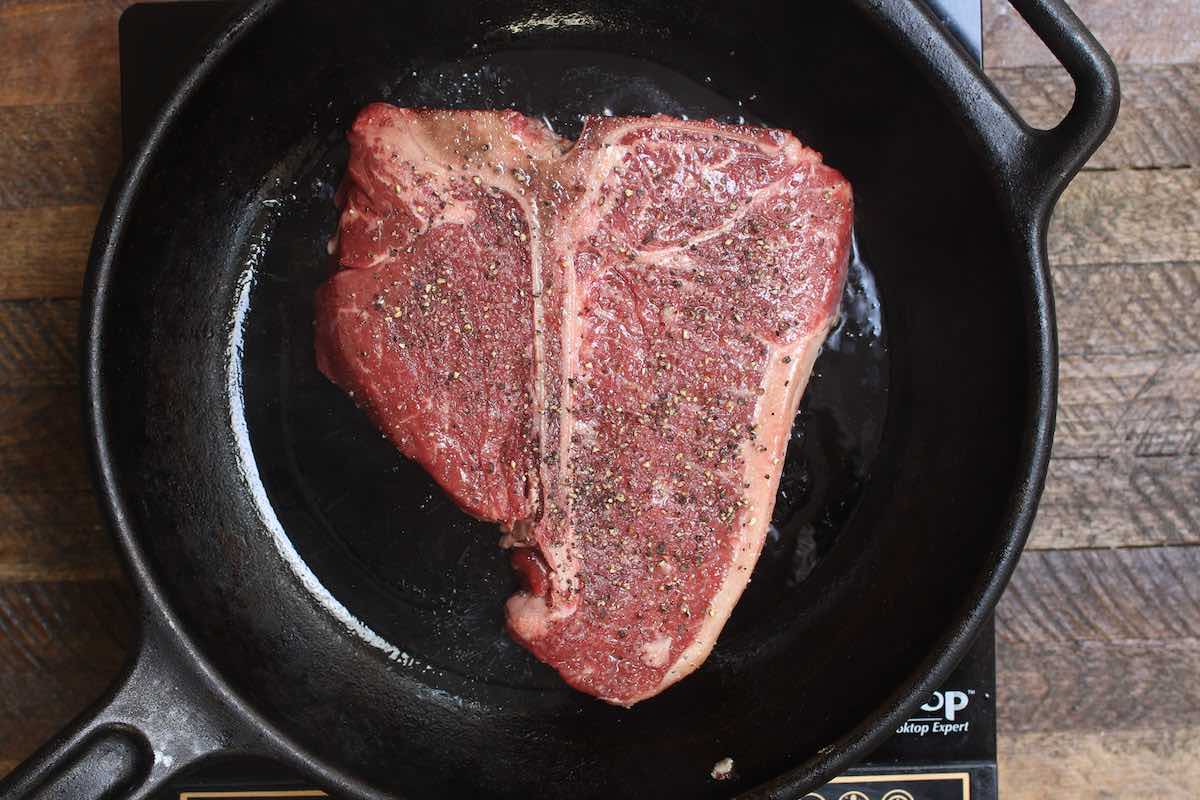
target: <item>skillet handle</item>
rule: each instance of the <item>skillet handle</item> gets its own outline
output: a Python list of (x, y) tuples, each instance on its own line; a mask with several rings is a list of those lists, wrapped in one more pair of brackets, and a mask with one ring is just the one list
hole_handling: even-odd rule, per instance
[[(1045, 131), (1030, 127), (983, 72), (976, 56), (970, 53), (921, 0), (894, 3), (887, 0), (853, 0), (893, 31), (919, 64), (933, 76), (944, 100), (971, 124), (978, 143), (986, 152), (1010, 214), (1034, 245), (1043, 238), (1050, 211), (1067, 183), (1097, 148), (1115, 123), (1119, 104), (1119, 89), (1116, 69), (1105, 51), (1063, 0), (1008, 0), (1066, 68), (1075, 83), (1075, 99), (1068, 114), (1055, 128)], [(1033, 255), (1044, 262), (1035, 245)]]
[(263, 741), (246, 730), (246, 722), (240, 722), (227, 704), (200, 677), (177, 646), (170, 643), (156, 622), (144, 624), (141, 644), (125, 674), (103, 698), (20, 766), (0, 784), (0, 797), (10, 800), (140, 800), (148, 797), (179, 771), (205, 757), (229, 752), (266, 754)]
[(1068, 72), (1075, 84), (1075, 97), (1069, 112), (1057, 126), (1049, 130), (1037, 130), (1020, 121), (1023, 133), (1018, 146), (1008, 148), (1006, 161), (1027, 197), (1032, 196), (1045, 202), (1047, 212), (1072, 176), (1079, 170), (1108, 134), (1115, 122), (1119, 106), (1119, 86), (1116, 68), (1107, 53), (1064, 0), (1008, 0)]

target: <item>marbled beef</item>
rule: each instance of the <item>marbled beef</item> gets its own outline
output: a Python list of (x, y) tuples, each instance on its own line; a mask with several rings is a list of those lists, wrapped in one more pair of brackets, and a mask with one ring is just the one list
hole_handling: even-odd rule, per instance
[(362, 110), (350, 133), (350, 166), (342, 189), (337, 272), (317, 293), (317, 361), (322, 371), (352, 396), (404, 453), (422, 464), (466, 512), (499, 524), (526, 587), (507, 602), (508, 631), (575, 688), (626, 706), (653, 695), (694, 670), (706, 657), (751, 574), (770, 518), (790, 427), (817, 352), (835, 316), (848, 257), (852, 211), (848, 182), (785, 131), (665, 118), (589, 118), (574, 144), (518, 113), (409, 110), (376, 103)]

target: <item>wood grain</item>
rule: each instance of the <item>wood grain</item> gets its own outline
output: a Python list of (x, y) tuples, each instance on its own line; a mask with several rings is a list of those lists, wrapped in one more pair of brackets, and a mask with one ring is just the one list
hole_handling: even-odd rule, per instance
[(0, 583), (28, 581), (64, 581), (119, 580), (123, 575), (114, 544), (108, 535), (93, 492), (73, 492), (18, 494), (4, 492), (0, 497)]
[[(0, 17), (28, 14), (45, 13), (49, 11), (65, 9), (86, 9), (90, 7), (106, 7), (118, 12), (144, 0), (0, 0)], [(152, 2), (172, 2), (175, 0), (148, 0)]]
[(1061, 355), (1082, 357), (1124, 355), (1133, 356), (1200, 352), (1200, 284), (1200, 262), (1166, 262), (1149, 264), (1105, 264), (1057, 267), (1052, 270), (1060, 349)]
[[(1200, 166), (1200, 64), (1178, 64), (1174, 65), (1123, 65), (1120, 71), (1121, 89), (1121, 108), (1113, 131), (1087, 165), (1088, 169), (1148, 168)], [(1074, 83), (1063, 69), (1055, 67), (1026, 67), (988, 70), (988, 75), (1031, 125), (1045, 129), (1053, 127), (1066, 113), (1074, 98)]]
[(44, 492), (56, 493), (74, 493), (91, 491), (91, 485), (84, 448), (79, 397), (76, 387), (26, 388), (0, 388), (0, 485), (7, 494), (28, 495)]
[(75, 299), (39, 299), (16, 301), (0, 301), (0, 385), (9, 389), (20, 387), (73, 387), (78, 383), (77, 348), (80, 302)]
[(1057, 266), (1080, 264), (1153, 263), (1176, 261), (1200, 261), (1200, 167), (1187, 169), (1092, 171), (1082, 172), (1065, 190), (1054, 213), (1049, 232), (1048, 249), (1051, 263)]
[(1045, 490), (1027, 549), (1034, 550), (1073, 547), (1111, 548), (1199, 542), (1195, 497), (1200, 496), (1200, 460), (1193, 455), (1179, 458), (1137, 459), (1128, 456), (1088, 459), (1052, 459)]
[(1169, 353), (1161, 355), (1130, 356), (1118, 355), (1064, 356), (1060, 360), (1059, 414), (1055, 445), (1055, 456), (1068, 459), (1112, 457), (1126, 454), (1141, 458), (1197, 455), (1200, 444), (1200, 353)]
[(0, 761), (18, 762), (97, 698), (117, 676), (131, 642), (134, 602), (123, 582), (110, 581), (64, 582), (27, 582), (0, 582), (0, 732)]
[(37, 106), (0, 106), (0, 142), (6, 143), (0, 150), (0, 209), (97, 204), (103, 201), (120, 160), (119, 111), (116, 106), (104, 103), (76, 103), (67, 105)]
[(1001, 798), (1088, 797), (1193, 797), (1200, 788), (1200, 668), (1200, 588), (1193, 579), (1200, 562), (1198, 546), (1095, 551), (1026, 552), (997, 611), (997, 657)]
[[(1200, 62), (1200, 6), (1193, 0), (1071, 0), (1070, 6), (1119, 64)], [(1055, 59), (1006, 0), (983, 0), (984, 62), (990, 67), (1057, 64)]]
[(86, 457), (79, 419), (76, 354), (78, 300), (0, 301), (0, 474), (0, 581), (113, 579), (121, 576), (113, 544), (103, 526), (86, 471)]
[(22, 3), (0, 11), (0, 96), (0, 106), (100, 102), (115, 108), (119, 100), (116, 28), (120, 10), (114, 4), (98, 3)]
[(1200, 728), (1163, 729), (1150, 727), (1136, 730), (1114, 731), (1101, 730), (1056, 732), (1004, 733), (999, 738), (999, 789), (1002, 800), (1046, 800), (1050, 798), (1168, 798), (1181, 800), (1200, 797)]
[(997, 652), (997, 688), (1002, 734), (1042, 731), (1115, 731), (1140, 728), (1200, 728), (1200, 670), (1195, 669), (1200, 656), (1200, 639), (1172, 640), (1163, 641), (1038, 643), (1033, 645), (1006, 643)]
[[(1172, 641), (1193, 644), (1200, 642), (1200, 581), (1193, 580), (1200, 572), (1200, 545), (1109, 550), (1067, 550), (1025, 553), (996, 612), (997, 641), (1009, 645), (1042, 645), (1075, 644), (1087, 641), (1128, 644)], [(1200, 694), (1194, 694), (1191, 702), (1200, 704)]]
[(1135, 351), (1140, 344), (1154, 347), (1162, 334), (1146, 337), (1112, 327), (1106, 341), (1116, 353), (1074, 353), (1061, 356), (1057, 429), (1046, 486), (1028, 548), (1037, 549), (1137, 546), (1200, 542), (1200, 353), (1185, 342), (1175, 342), (1184, 352), (1155, 352), (1125, 355), (1120, 349)]
[(0, 249), (0, 299), (16, 299), (56, 297), (75, 298), (79, 297), (99, 208), (92, 205), (0, 210), (0, 230), (6, 231), (5, 247)]

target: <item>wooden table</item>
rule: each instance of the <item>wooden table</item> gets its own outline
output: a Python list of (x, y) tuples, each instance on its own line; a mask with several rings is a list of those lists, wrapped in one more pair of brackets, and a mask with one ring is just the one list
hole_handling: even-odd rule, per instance
[[(1200, 0), (1075, 0), (1075, 6), (1120, 64), (1125, 102), (1114, 135), (1066, 191), (1054, 218), (1050, 239), (1062, 352), (1059, 422), (1050, 475), (1033, 537), (997, 614), (1001, 783), (1004, 799), (1056, 797), (1200, 797)], [(8, 770), (100, 693), (117, 673), (130, 643), (134, 601), (95, 506), (82, 446), (76, 356), (78, 296), (93, 225), (119, 158), (116, 22), (126, 0), (0, 0), (0, 333), (0, 774)], [(987, 71), (1034, 124), (1051, 124), (1071, 100), (1070, 82), (1003, 0), (984, 0)]]

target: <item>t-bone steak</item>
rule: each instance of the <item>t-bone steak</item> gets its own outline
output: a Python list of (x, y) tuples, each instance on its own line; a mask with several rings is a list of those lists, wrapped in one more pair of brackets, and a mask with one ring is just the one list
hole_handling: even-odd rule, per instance
[(467, 513), (499, 524), (524, 587), (506, 603), (508, 632), (577, 689), (622, 706), (653, 696), (697, 668), (705, 659), (749, 579), (769, 523), (793, 418), (819, 349), (835, 317), (848, 259), (852, 214), (851, 188), (842, 176), (785, 131), (666, 118), (588, 118), (576, 143), (559, 138), (540, 122), (514, 112), (411, 110), (373, 103), (360, 113), (349, 134), (349, 169), (338, 198), (342, 208), (336, 251), (341, 266), (316, 297), (316, 357), (321, 371), (352, 396), (403, 453), (419, 462)]

